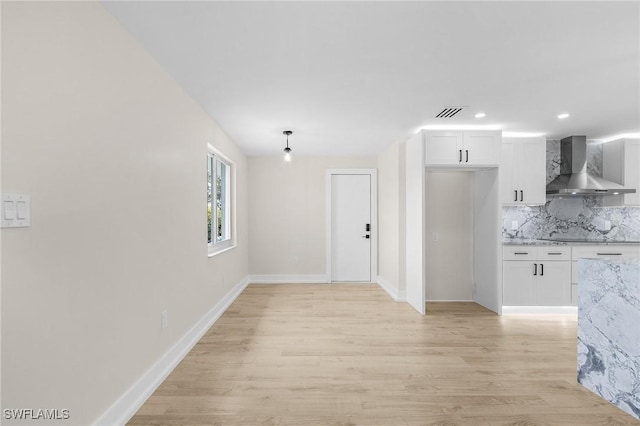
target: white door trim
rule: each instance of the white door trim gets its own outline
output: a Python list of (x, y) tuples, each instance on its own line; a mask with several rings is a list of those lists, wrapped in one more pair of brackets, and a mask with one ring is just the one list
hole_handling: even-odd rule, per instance
[(331, 282), (332, 237), (331, 232), (332, 226), (331, 222), (332, 212), (332, 206), (331, 181), (332, 175), (369, 175), (371, 179), (371, 269), (370, 276), (371, 282), (375, 282), (377, 276), (378, 250), (378, 230), (377, 169), (326, 169), (325, 192), (325, 208), (326, 226), (325, 231), (326, 239), (326, 275), (329, 282)]

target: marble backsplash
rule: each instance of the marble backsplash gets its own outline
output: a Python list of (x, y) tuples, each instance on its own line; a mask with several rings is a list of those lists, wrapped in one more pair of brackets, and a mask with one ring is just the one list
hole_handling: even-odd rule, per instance
[[(503, 206), (502, 211), (502, 233), (504, 239), (522, 238), (529, 239), (552, 238), (570, 238), (615, 241), (640, 241), (640, 206), (608, 207), (602, 205), (602, 196), (581, 197), (549, 197), (545, 206)], [(560, 174), (560, 140), (547, 140), (547, 184)], [(602, 146), (588, 144), (587, 149), (587, 167), (590, 173), (601, 177), (602, 171)], [(516, 229), (512, 229), (513, 221), (517, 222)]]

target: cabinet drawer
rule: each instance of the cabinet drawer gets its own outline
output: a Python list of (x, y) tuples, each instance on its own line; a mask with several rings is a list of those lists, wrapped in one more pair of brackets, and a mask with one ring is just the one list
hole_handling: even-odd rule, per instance
[(600, 246), (578, 246), (572, 247), (571, 260), (576, 261), (581, 258), (620, 258), (639, 257), (640, 253), (640, 246), (632, 245), (602, 245)]
[(571, 247), (538, 247), (538, 260), (571, 260)]
[(537, 259), (538, 253), (538, 247), (532, 246), (519, 246), (515, 247), (511, 246), (512, 247), (503, 247), (503, 260), (533, 260)]
[(636, 258), (640, 257), (640, 246), (634, 245), (604, 245), (600, 246), (590, 246), (572, 247), (572, 283), (578, 283), (578, 260), (581, 258), (600, 258), (604, 259), (608, 258), (612, 259), (631, 258)]

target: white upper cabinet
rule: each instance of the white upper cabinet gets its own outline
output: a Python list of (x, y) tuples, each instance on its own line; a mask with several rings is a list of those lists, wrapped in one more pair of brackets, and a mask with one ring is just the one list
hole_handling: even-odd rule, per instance
[(500, 165), (500, 176), (501, 200), (502, 204), (523, 205), (546, 204), (546, 141), (544, 137), (536, 137), (534, 138), (503, 138), (502, 145), (502, 159)]
[(425, 162), (427, 166), (464, 167), (476, 167), (480, 166), (495, 167), (499, 165), (500, 159), (501, 132), (497, 131), (423, 131), (425, 138)]
[(462, 161), (466, 164), (496, 166), (500, 165), (501, 149), (501, 132), (473, 131), (463, 132), (463, 156)]
[(426, 164), (451, 165), (458, 165), (460, 158), (458, 154), (462, 147), (462, 132), (448, 131), (441, 131), (437, 132), (426, 132)]
[(627, 188), (636, 189), (636, 193), (604, 197), (605, 204), (619, 204), (614, 201), (619, 197), (623, 197), (623, 204), (628, 205), (640, 205), (640, 140), (636, 139), (620, 139), (603, 144), (603, 160), (602, 173), (604, 178), (620, 184)]

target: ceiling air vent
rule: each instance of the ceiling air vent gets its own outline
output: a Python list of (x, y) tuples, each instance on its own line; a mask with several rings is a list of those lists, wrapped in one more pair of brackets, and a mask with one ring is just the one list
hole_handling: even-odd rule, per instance
[(451, 118), (453, 117), (461, 111), (465, 107), (446, 107), (434, 117), (439, 118)]

